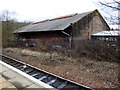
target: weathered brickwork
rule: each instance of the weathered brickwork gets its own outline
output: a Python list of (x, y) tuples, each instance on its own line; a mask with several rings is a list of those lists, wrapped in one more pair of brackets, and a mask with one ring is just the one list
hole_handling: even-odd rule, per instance
[(91, 39), (91, 34), (92, 34), (105, 30), (111, 30), (109, 28), (99, 14), (100, 13), (94, 13), (96, 14), (92, 14), (88, 15), (79, 21), (76, 22), (73, 26), (73, 33), (74, 33), (73, 37), (76, 38), (83, 39), (87, 39), (87, 40)]

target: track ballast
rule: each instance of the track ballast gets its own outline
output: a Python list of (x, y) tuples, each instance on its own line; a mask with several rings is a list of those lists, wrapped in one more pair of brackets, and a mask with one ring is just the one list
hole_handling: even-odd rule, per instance
[(38, 80), (39, 80), (55, 88), (60, 90), (61, 89), (70, 88), (68, 89), (77, 90), (93, 90), (83, 85), (81, 85), (72, 81), (66, 79), (56, 75), (50, 73), (43, 70), (37, 68), (30, 65), (17, 60), (12, 58), (5, 55), (1, 55), (2, 57), (2, 61), (14, 67), (27, 74), (37, 79)]

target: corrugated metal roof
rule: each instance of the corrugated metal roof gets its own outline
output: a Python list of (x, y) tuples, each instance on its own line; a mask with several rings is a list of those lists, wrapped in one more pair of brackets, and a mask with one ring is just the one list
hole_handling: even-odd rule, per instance
[(91, 35), (94, 36), (120, 36), (120, 31), (103, 31), (99, 32)]
[(70, 26), (71, 24), (72, 23), (73, 23), (81, 19), (88, 14), (89, 14), (94, 11), (91, 11), (89, 12), (78, 14), (76, 14), (72, 15), (74, 14), (68, 15), (65, 16), (67, 17), (52, 19), (50, 20), (46, 19), (48, 20), (43, 20), (43, 22), (39, 21), (41, 22), (37, 22), (23, 27), (18, 29), (12, 33), (16, 33), (31, 32), (46, 31), (52, 31), (59, 30), (63, 30)]

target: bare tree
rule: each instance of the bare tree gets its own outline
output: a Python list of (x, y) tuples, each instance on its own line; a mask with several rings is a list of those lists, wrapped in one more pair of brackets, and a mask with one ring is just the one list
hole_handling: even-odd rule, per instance
[(102, 1), (98, 1), (98, 4), (101, 8), (106, 14), (107, 15), (103, 17), (110, 23), (108, 24), (116, 25), (120, 25), (120, 15), (119, 17), (120, 9), (120, 1), (118, 0), (109, 0), (105, 1), (104, 2)]
[(3, 10), (0, 14), (0, 20), (3, 21), (15, 21), (16, 20), (15, 17), (16, 13), (12, 11), (12, 12), (8, 10)]
[(0, 14), (0, 19), (2, 22), (2, 45), (10, 45), (7, 43), (11, 43), (10, 38), (13, 37), (15, 36), (12, 34), (12, 33), (15, 27), (16, 27), (15, 24), (16, 21), (15, 16), (15, 12), (11, 12), (8, 10), (3, 10)]
[[(103, 10), (106, 11), (106, 10), (110, 12), (107, 12), (107, 14), (108, 14), (110, 18), (106, 18), (108, 17), (105, 18), (113, 25), (118, 25), (118, 29), (120, 29), (120, 1), (118, 0), (109, 0), (111, 1), (103, 2), (99, 1), (99, 4), (103, 6)], [(120, 59), (120, 55), (119, 57), (120, 53), (120, 37), (118, 37), (118, 60)], [(120, 72), (118, 75), (118, 87), (120, 87)], [(115, 14), (114, 16), (113, 12), (117, 12), (116, 16)], [(120, 66), (118, 67), (119, 69), (120, 67)], [(106, 8), (107, 9), (105, 9), (105, 8)], [(119, 34), (120, 36), (120, 33)]]

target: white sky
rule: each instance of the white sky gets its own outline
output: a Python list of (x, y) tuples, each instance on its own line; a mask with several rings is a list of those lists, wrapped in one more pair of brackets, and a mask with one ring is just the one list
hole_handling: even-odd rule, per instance
[(93, 2), (91, 2), (96, 0), (1, 0), (0, 3), (1, 3), (0, 7), (0, 11), (4, 10), (15, 11), (17, 14), (17, 19), (21, 21), (27, 20), (27, 21), (31, 20), (32, 21), (38, 21), (42, 19), (52, 18), (53, 17), (69, 14), (75, 13), (79, 13), (88, 11), (96, 9), (96, 8)]
[[(93, 10), (98, 9), (98, 8), (94, 2), (96, 2), (99, 0), (0, 0), (0, 13), (3, 10), (7, 10), (16, 12), (16, 17), (18, 21), (34, 21), (32, 22), (40, 21), (46, 19), (50, 19), (55, 17), (62, 16), (69, 14), (76, 13), (80, 13), (89, 11)], [(101, 0), (103, 1), (105, 0)], [(101, 14), (101, 11), (100, 12)]]

